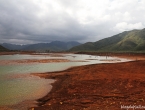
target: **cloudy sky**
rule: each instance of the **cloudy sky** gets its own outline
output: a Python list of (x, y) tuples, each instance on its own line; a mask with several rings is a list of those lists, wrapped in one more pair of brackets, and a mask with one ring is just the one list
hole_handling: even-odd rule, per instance
[(134, 29), (141, 29), (145, 28), (145, 0), (0, 0), (0, 43), (6, 42), (9, 43), (24, 44), (28, 44), (42, 42), (49, 42), (57, 40), (62, 41), (78, 41), (82, 43), (90, 41), (96, 41), (106, 37), (109, 37), (118, 33)]

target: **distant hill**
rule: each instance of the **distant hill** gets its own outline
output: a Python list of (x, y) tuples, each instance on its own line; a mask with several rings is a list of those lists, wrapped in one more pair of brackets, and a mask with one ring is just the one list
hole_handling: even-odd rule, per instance
[(145, 29), (141, 29), (143, 30), (138, 30), (126, 31), (121, 33), (108, 38), (103, 39), (95, 42), (88, 42), (84, 44), (71, 48), (69, 51), (92, 51), (107, 52), (124, 51), (145, 51)]
[(0, 52), (8, 51), (9, 50), (0, 45)]
[(53, 51), (63, 51), (68, 50), (73, 47), (76, 46), (80, 45), (80, 43), (74, 41), (68, 42), (56, 41), (54, 41), (50, 43), (42, 43), (29, 45), (29, 46), (23, 49), (24, 50), (42, 51), (48, 50)]
[(27, 47), (28, 46), (30, 45), (19, 45), (6, 43), (4, 43), (0, 45), (2, 45), (2, 46), (10, 50), (21, 50)]
[(54, 41), (50, 43), (40, 43), (36, 44), (22, 45), (17, 45), (13, 44), (3, 43), (2, 46), (4, 46), (4, 47), (9, 49), (12, 50), (18, 50), (33, 51), (63, 51), (68, 50), (73, 47), (76, 46), (80, 45), (81, 44), (75, 41), (67, 42), (58, 41)]

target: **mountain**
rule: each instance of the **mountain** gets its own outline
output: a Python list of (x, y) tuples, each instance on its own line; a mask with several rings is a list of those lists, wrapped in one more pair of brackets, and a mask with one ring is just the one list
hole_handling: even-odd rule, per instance
[(103, 39), (95, 42), (88, 42), (84, 44), (71, 48), (69, 51), (93, 51), (106, 52), (123, 51), (145, 51), (145, 29), (141, 29), (143, 30), (138, 30), (126, 31), (121, 33), (108, 38)]
[(19, 45), (6, 43), (4, 43), (0, 45), (2, 45), (2, 46), (10, 50), (22, 50), (22, 49), (27, 47), (28, 46), (30, 45)]
[(9, 50), (0, 45), (0, 52), (8, 51)]
[(29, 46), (23, 49), (23, 50), (36, 51), (47, 51), (45, 50), (54, 51), (63, 51), (68, 50), (73, 47), (76, 46), (80, 45), (80, 43), (74, 41), (68, 42), (56, 41), (54, 41), (50, 43), (42, 43), (29, 45)]
[(3, 43), (2, 46), (4, 46), (4, 47), (9, 49), (12, 50), (17, 50), (32, 51), (63, 51), (68, 50), (73, 47), (76, 46), (80, 45), (81, 44), (75, 41), (68, 42), (56, 41), (52, 41), (54, 42), (46, 43), (40, 43), (36, 44), (22, 45), (17, 45), (13, 44)]

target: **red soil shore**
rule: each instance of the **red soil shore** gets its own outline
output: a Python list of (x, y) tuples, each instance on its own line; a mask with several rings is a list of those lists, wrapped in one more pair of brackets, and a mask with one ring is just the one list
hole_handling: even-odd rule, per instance
[(24, 64), (37, 63), (48, 63), (61, 62), (69, 62), (69, 60), (65, 59), (39, 59), (41, 60), (33, 59), (27, 59), (25, 60), (2, 60), (0, 61), (0, 65), (10, 65), (8, 64), (13, 65)]
[[(53, 88), (50, 93), (49, 93), (44, 97), (38, 100), (39, 104), (39, 106), (31, 109), (36, 110), (121, 110), (121, 104), (122, 105), (127, 105), (125, 106), (133, 105), (140, 106), (138, 105), (145, 106), (145, 64), (144, 55), (142, 55), (137, 59), (141, 58), (142, 60), (113, 64), (96, 64), (85, 66), (75, 67), (68, 69), (64, 71), (50, 73), (38, 74), (34, 74), (44, 78), (56, 79), (57, 81), (53, 84)], [(128, 58), (135, 58), (136, 60), (136, 57), (127, 55), (120, 55), (120, 56)], [(129, 109), (127, 110), (131, 110), (133, 109)]]

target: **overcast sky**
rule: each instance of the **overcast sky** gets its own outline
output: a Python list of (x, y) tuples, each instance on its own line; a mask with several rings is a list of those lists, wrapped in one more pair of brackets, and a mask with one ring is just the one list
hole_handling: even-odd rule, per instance
[(24, 44), (28, 44), (42, 42), (49, 42), (58, 40), (61, 41), (78, 41), (82, 43), (90, 41), (96, 41), (106, 37), (109, 37), (124, 31), (135, 29), (141, 29), (145, 28), (145, 0), (0, 0), (0, 43), (6, 42), (9, 43)]

